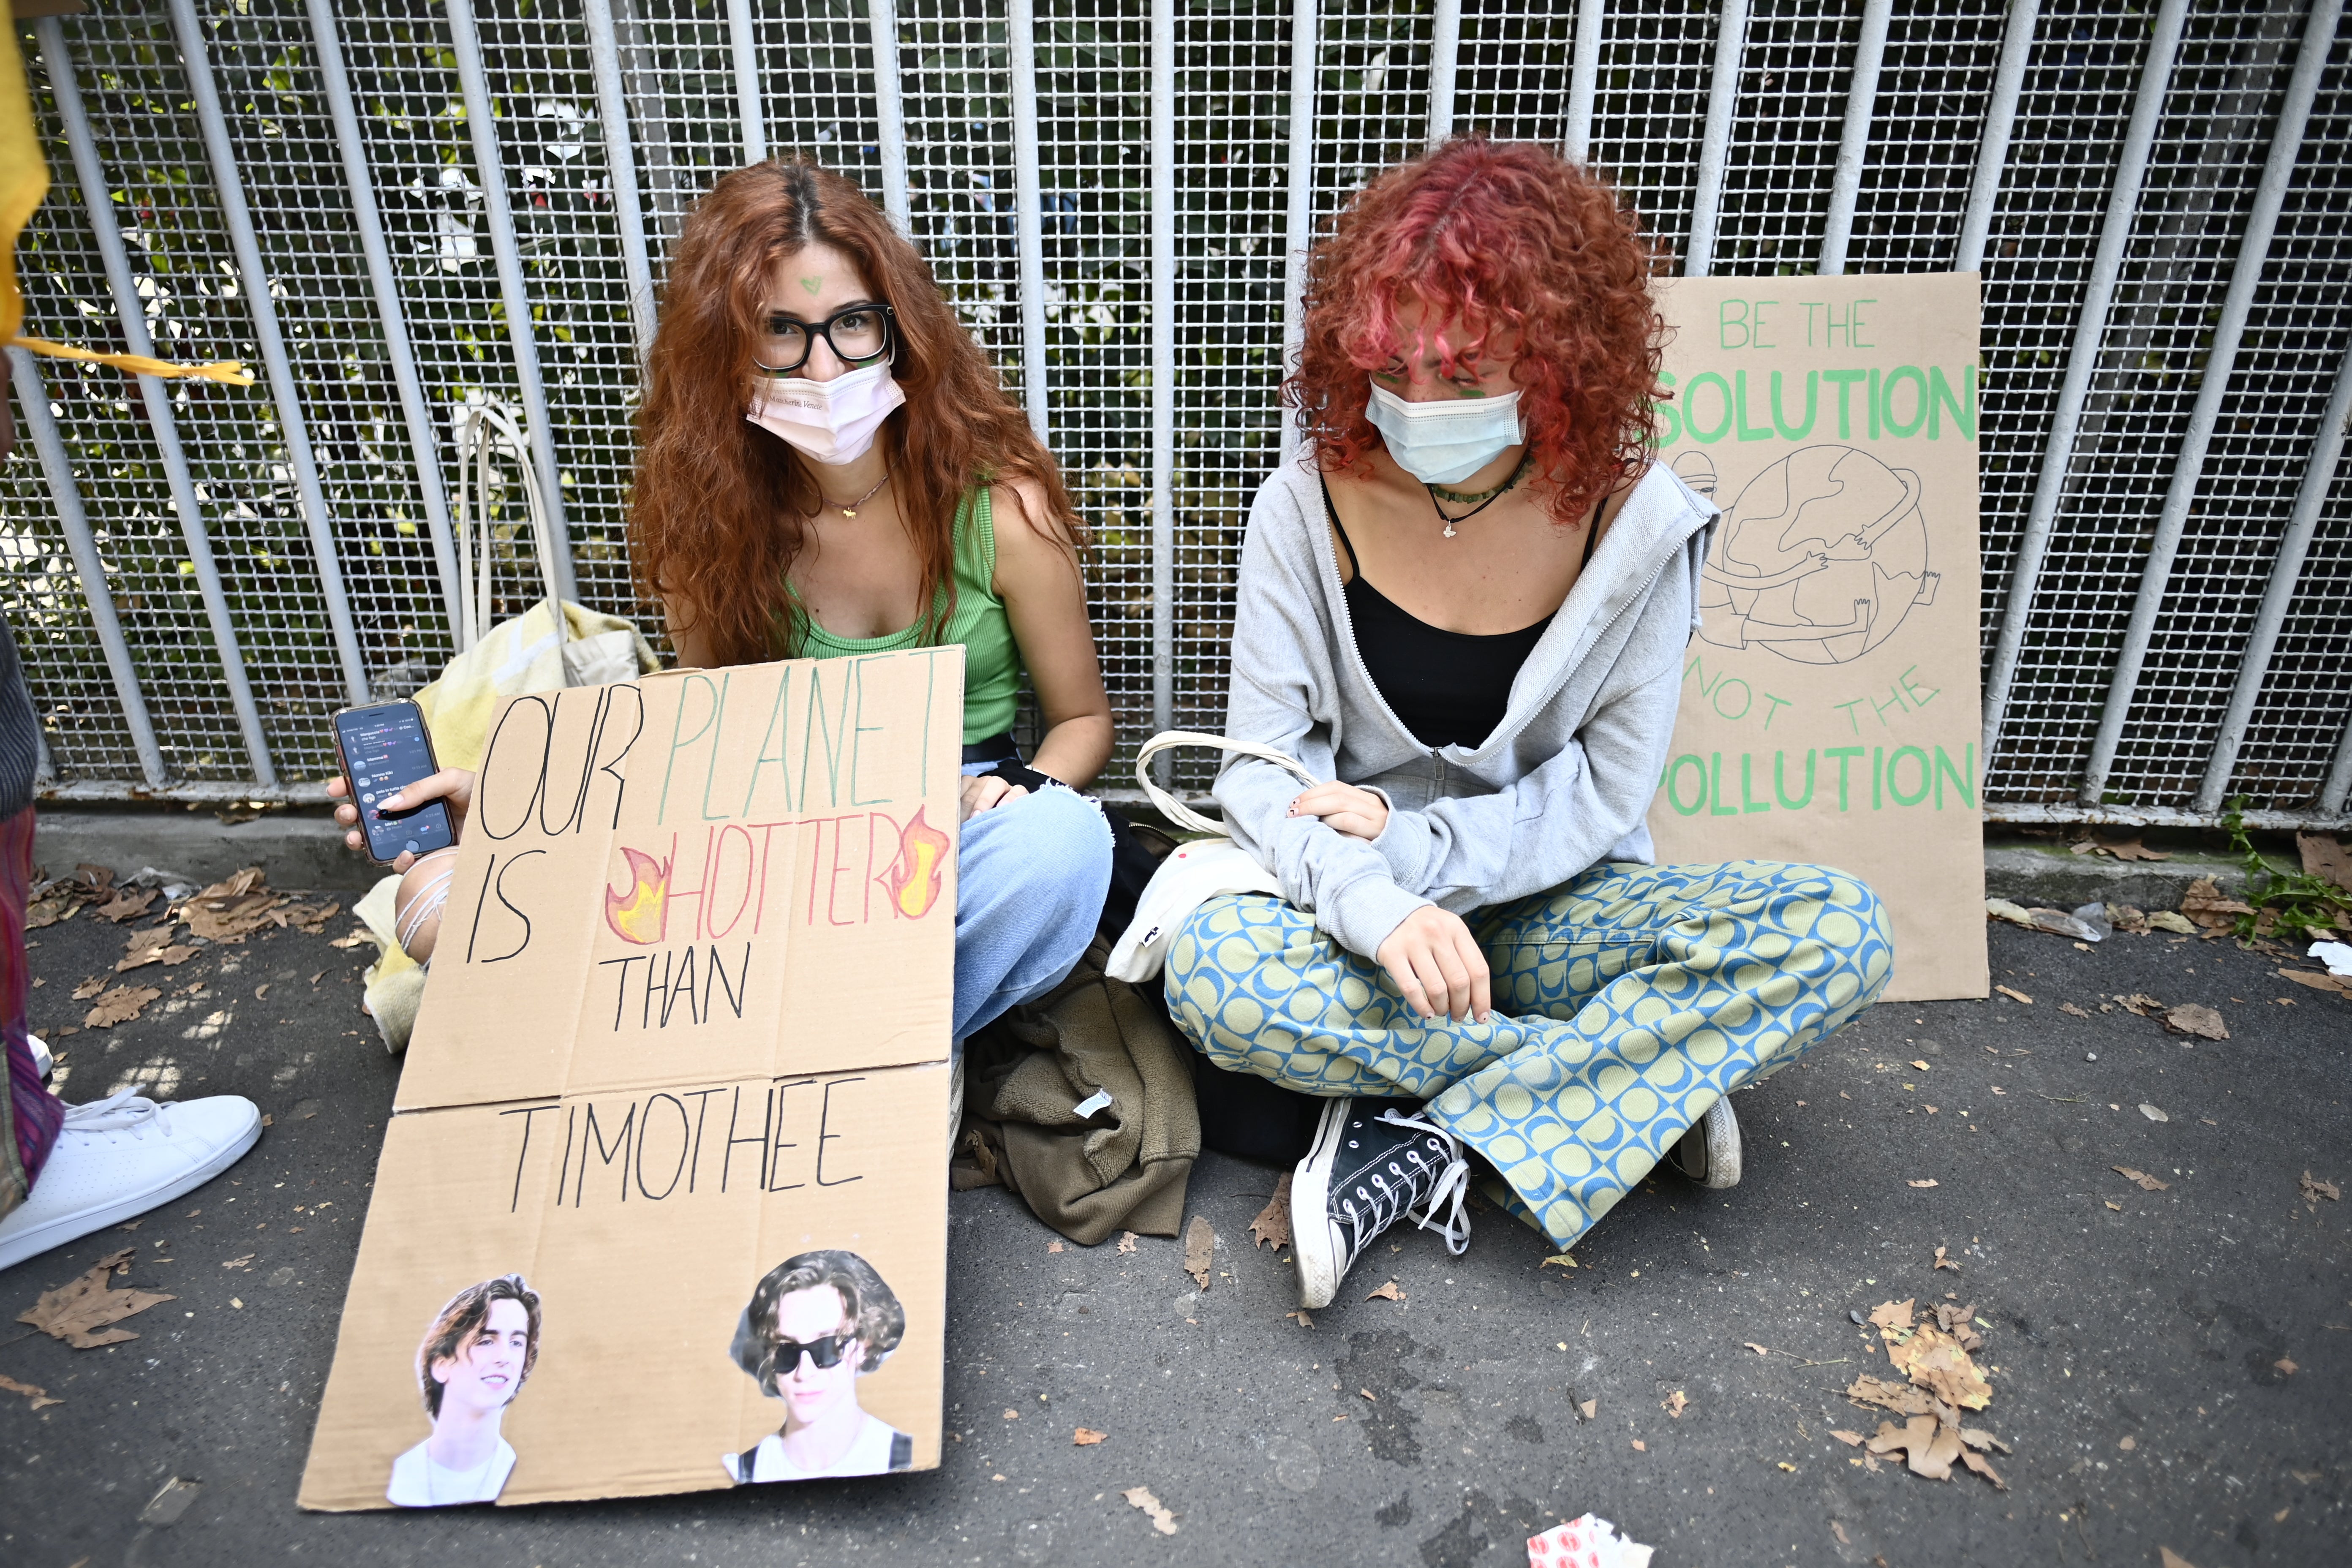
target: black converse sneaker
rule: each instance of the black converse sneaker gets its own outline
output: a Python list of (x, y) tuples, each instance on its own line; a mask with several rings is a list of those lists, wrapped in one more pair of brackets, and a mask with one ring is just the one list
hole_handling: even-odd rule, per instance
[[(1455, 1138), (1416, 1116), (1414, 1102), (1359, 1098), (1327, 1101), (1310, 1151), (1294, 1173), (1290, 1197), (1293, 1243), (1300, 1277), (1302, 1307), (1316, 1309), (1329, 1304), (1346, 1270), (1370, 1242), (1401, 1218), (1411, 1217), (1423, 1228), (1435, 1228), (1456, 1256), (1467, 1246), (1469, 1225), (1464, 1209), (1469, 1168)], [(1439, 1219), (1438, 1209), (1450, 1202), (1450, 1214)]]
[(1718, 1190), (1737, 1186), (1742, 1176), (1741, 1137), (1731, 1102), (1727, 1095), (1715, 1103), (1698, 1123), (1694, 1124), (1673, 1149), (1670, 1158), (1682, 1172), (1705, 1188)]

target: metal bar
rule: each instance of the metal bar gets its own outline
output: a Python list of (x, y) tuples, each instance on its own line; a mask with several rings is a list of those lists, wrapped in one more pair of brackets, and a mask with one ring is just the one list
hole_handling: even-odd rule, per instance
[[(1285, 236), (1285, 280), (1281, 374), (1286, 378), (1297, 371), (1304, 333), (1303, 301), (1307, 256), (1312, 238), (1314, 127), (1318, 82), (1318, 25), (1317, 0), (1293, 0), (1292, 47), (1289, 70), (1290, 114), (1287, 163), (1287, 205)], [(1301, 439), (1293, 412), (1277, 405), (1280, 419), (1279, 453), (1285, 466), (1295, 458)]]
[(180, 781), (159, 790), (124, 780), (80, 780), (58, 784), (42, 792), (44, 803), (58, 804), (103, 801), (145, 801), (160, 795), (172, 800), (201, 803), (257, 801), (294, 805), (320, 805), (328, 802), (324, 781), (262, 784), (208, 781)]
[(164, 787), (169, 775), (144, 699), (142, 684), (118, 617), (110, 589), (73, 475), (70, 459), (60, 436), (35, 357), (25, 350), (9, 350), (8, 356), (15, 387), (121, 707), (125, 723), (149, 787)]
[[(2069, 803), (2002, 803), (1987, 801), (1983, 809), (1987, 823), (2023, 824), (2084, 824), (2107, 826), (2209, 828), (2221, 826), (2221, 814), (2168, 807), (2086, 806)], [(2245, 826), (2258, 830), (2338, 831), (2352, 827), (2352, 813), (2329, 811), (2322, 807), (2307, 811), (2249, 810), (2242, 816)]]
[(331, 0), (309, 0), (309, 13), (321, 74), (333, 119), (350, 197), (373, 292), (376, 312), (404, 414), (421, 499), (453, 637), (457, 635), (461, 584), (438, 458), (437, 437), (405, 324), (404, 304), (377, 205), (366, 147), (343, 58)]
[(756, 21), (751, 0), (729, 0), (727, 5), (744, 160), (747, 164), (763, 162), (769, 157), (764, 120), (763, 98), (759, 66)]
[(546, 533), (539, 544), (549, 552), (560, 593), (566, 600), (578, 598), (564, 502), (539, 359), (530, 299), (522, 271), (472, 0), (445, 0), (457, 55), (479, 184), (482, 192), (519, 385), (548, 514)]
[(912, 236), (909, 186), (902, 96), (898, 55), (898, 43), (893, 0), (869, 0), (877, 135), (882, 166), (885, 209), (904, 235)]
[(1982, 755), (1989, 761), (1994, 753), (2011, 690), (2030, 614), (2080, 427), (2084, 400), (2095, 372), (2126, 246), (2129, 239), (2148, 159), (2183, 27), (2188, 0), (2162, 0), (2147, 50), (2078, 320), (2024, 528), (2021, 532), (1984, 697)]
[(2352, 805), (2347, 796), (2352, 796), (2352, 717), (2347, 719), (2334, 762), (2315, 804), (2315, 810), (2325, 817), (2336, 807), (2336, 816), (2347, 825), (2352, 825), (2352, 813), (2342, 809)]
[(1460, 45), (1461, 0), (1435, 0), (1430, 58), (1426, 144), (1433, 148), (1452, 132), (1455, 116), (1455, 101)]
[(1018, 285), (1023, 342), (1023, 388), (1029, 422), (1041, 440), (1049, 438), (1049, 392), (1042, 224), (1042, 203), (1034, 7), (1033, 0), (1007, 0), (1007, 29), (1013, 105)]
[(1861, 181), (1867, 155), (1892, 8), (1892, 0), (1866, 0), (1850, 77), (1849, 93), (1817, 271), (1822, 276), (1843, 275)]
[[(641, 363), (649, 353), (656, 329), (656, 300), (614, 20), (610, 0), (583, 0), (595, 89), (607, 159), (609, 194), (618, 225), (637, 353)], [(310, 0), (315, 11), (331, 0)]]
[(2194, 805), (2200, 811), (2216, 811), (2225, 797), (2245, 733), (2270, 668), (2284, 618), (2294, 596), (2312, 540), (2334, 484), (2346, 443), (2347, 421), (2352, 421), (2352, 349), (2347, 349), (2306, 464), (2297, 498), (2280, 544)]
[(2011, 0), (2002, 46), (1953, 268), (1962, 272), (1981, 270), (1991, 219), (1998, 202), (2024, 77), (2033, 50), (2040, 0)]
[(1727, 175), (1730, 124), (1737, 104), (1748, 15), (1748, 0), (1723, 0), (1712, 69), (1710, 94), (1697, 170), (1692, 225), (1685, 252), (1685, 274), (1693, 277), (1707, 276), (1713, 264), (1722, 195)]
[(2082, 800), (2097, 802), (2112, 772), (2216, 427), (2235, 367), (2235, 360), (2307, 127), (2318, 83), (2343, 8), (2343, 0), (2315, 0), (2232, 270), (2231, 282), (2204, 360), (2200, 388), (2155, 531), (2081, 789)]
[(1591, 136), (1606, 19), (1605, 0), (1579, 0), (1577, 28), (1573, 48), (1570, 91), (1566, 132), (1566, 152), (1571, 160), (1580, 163), (1590, 162)]
[(685, 205), (678, 169), (672, 153), (672, 119), (659, 72), (657, 59), (645, 25), (631, 0), (610, 0), (621, 65), (625, 95), (630, 109), (635, 141), (646, 160), (646, 200), (651, 208), (655, 231), (665, 249), (677, 242)]
[[(223, 678), (257, 783), (267, 786), (276, 784), (275, 764), (250, 687), (247, 668), (178, 433), (169, 389), (160, 377), (138, 376), (139, 385), (222, 668)], [(126, 347), (132, 353), (152, 357), (154, 348), (116, 218), (110, 191), (81, 99), (60, 22), (52, 16), (37, 22), (47, 75), (68, 137), (87, 216), (109, 279)]]
[(1150, 436), (1151, 490), (1150, 551), (1152, 595), (1152, 715), (1155, 731), (1173, 726), (1173, 527), (1177, 285), (1175, 202), (1175, 0), (1152, 0), (1150, 12), (1150, 228), (1152, 307)]
[(314, 554), (319, 584), (352, 702), (367, 702), (370, 689), (343, 581), (331, 517), (319, 476), (297, 382), (286, 351), (271, 287), (242, 184), (242, 176), (210, 67), (205, 36), (192, 0), (172, 0), (171, 11), (222, 210), (238, 261), (243, 288)]

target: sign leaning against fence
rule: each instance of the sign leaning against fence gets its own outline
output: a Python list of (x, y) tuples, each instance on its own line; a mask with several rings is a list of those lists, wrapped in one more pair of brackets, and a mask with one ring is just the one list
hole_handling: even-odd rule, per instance
[(950, 1019), (962, 661), (954, 647), (852, 658), (658, 674), (633, 682), (510, 699), (494, 721), (434, 967), (394, 1109), (299, 1502), (326, 1510), (591, 1499), (936, 1467), (940, 1439)]
[(1663, 311), (1677, 331), (1666, 352), (1660, 458), (1722, 509), (1704, 572), (1699, 630), (1686, 651), (1675, 740), (1649, 817), (1662, 861), (1769, 859), (1834, 865), (1866, 880), (1890, 910), (1896, 953), (1889, 1000), (1986, 995), (1989, 983), (1983, 910), (1979, 667), (1979, 279), (1976, 274), (1685, 279), (1661, 284)]

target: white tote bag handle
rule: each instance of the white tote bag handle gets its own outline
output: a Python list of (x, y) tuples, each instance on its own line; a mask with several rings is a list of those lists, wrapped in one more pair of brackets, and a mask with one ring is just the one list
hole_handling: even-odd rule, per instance
[[(519, 423), (500, 403), (493, 400), (464, 406), (457, 425), (458, 503), (456, 522), (461, 577), (470, 573), (476, 581), (460, 586), (460, 651), (470, 647), (490, 630), (492, 555), (489, 509), (496, 450), (502, 444), (520, 476), (531, 547), (539, 564), (559, 644), (570, 640), (551, 556), (546, 547), (547, 509), (528, 439)], [(478, 518), (478, 540), (469, 539), (469, 524)]]
[(1196, 813), (1157, 784), (1149, 775), (1148, 762), (1160, 752), (1181, 747), (1205, 747), (1255, 757), (1279, 766), (1309, 787), (1320, 783), (1299, 763), (1273, 746), (1203, 732), (1170, 730), (1151, 737), (1138, 751), (1135, 767), (1136, 779), (1153, 805), (1169, 820), (1191, 830), (1230, 837), (1227, 825)]

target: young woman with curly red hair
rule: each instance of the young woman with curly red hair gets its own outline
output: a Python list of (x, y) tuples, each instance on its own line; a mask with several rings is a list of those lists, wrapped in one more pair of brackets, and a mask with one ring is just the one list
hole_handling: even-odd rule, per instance
[(1322, 1306), (1370, 1240), (1406, 1215), (1463, 1249), (1473, 1158), (1498, 1199), (1565, 1248), (1668, 1152), (1710, 1187), (1739, 1179), (1738, 1129), (1726, 1096), (1825, 1037), (1883, 989), (1892, 955), (1875, 899), (1856, 880), (1820, 868), (1759, 863), (1655, 867), (1643, 817), (1667, 754), (1713, 508), (1652, 458), (1662, 322), (1649, 290), (1652, 255), (1636, 216), (1599, 177), (1541, 147), (1465, 137), (1384, 174), (1355, 198), (1309, 258), (1304, 354), (1285, 392), (1307, 441), (1255, 499), (1240, 573), (1226, 735), (1295, 757), (1325, 784), (1305, 790), (1279, 765), (1234, 754), (1214, 788), (1230, 826), (1283, 889), (1209, 900), (1169, 947), (1165, 990), (1177, 1023), (1213, 1063), (1323, 1100), (1290, 1192), (1304, 1304)]
[[(1113, 725), (1088, 622), (1075, 516), (1053, 461), (946, 300), (920, 256), (851, 181), (810, 163), (778, 160), (726, 174), (687, 219), (670, 268), (637, 422), (641, 450), (629, 514), (634, 567), (661, 602), (679, 666), (709, 668), (793, 657), (824, 658), (958, 642), (966, 648), (963, 816), (959, 857), (953, 1041), (968, 1035), (1016, 1004), (1041, 995), (1068, 973), (1096, 931), (1110, 875), (1113, 839), (1099, 808), (1077, 795), (1109, 757)], [(429, 958), (448, 878), (431, 859), (410, 868), (402, 889), (402, 939), (414, 957)], [(381, 803), (388, 810), (446, 797), (463, 821), (471, 775), (447, 770)], [(1032, 766), (1023, 764), (1011, 734), (1024, 667), (1046, 726)]]

